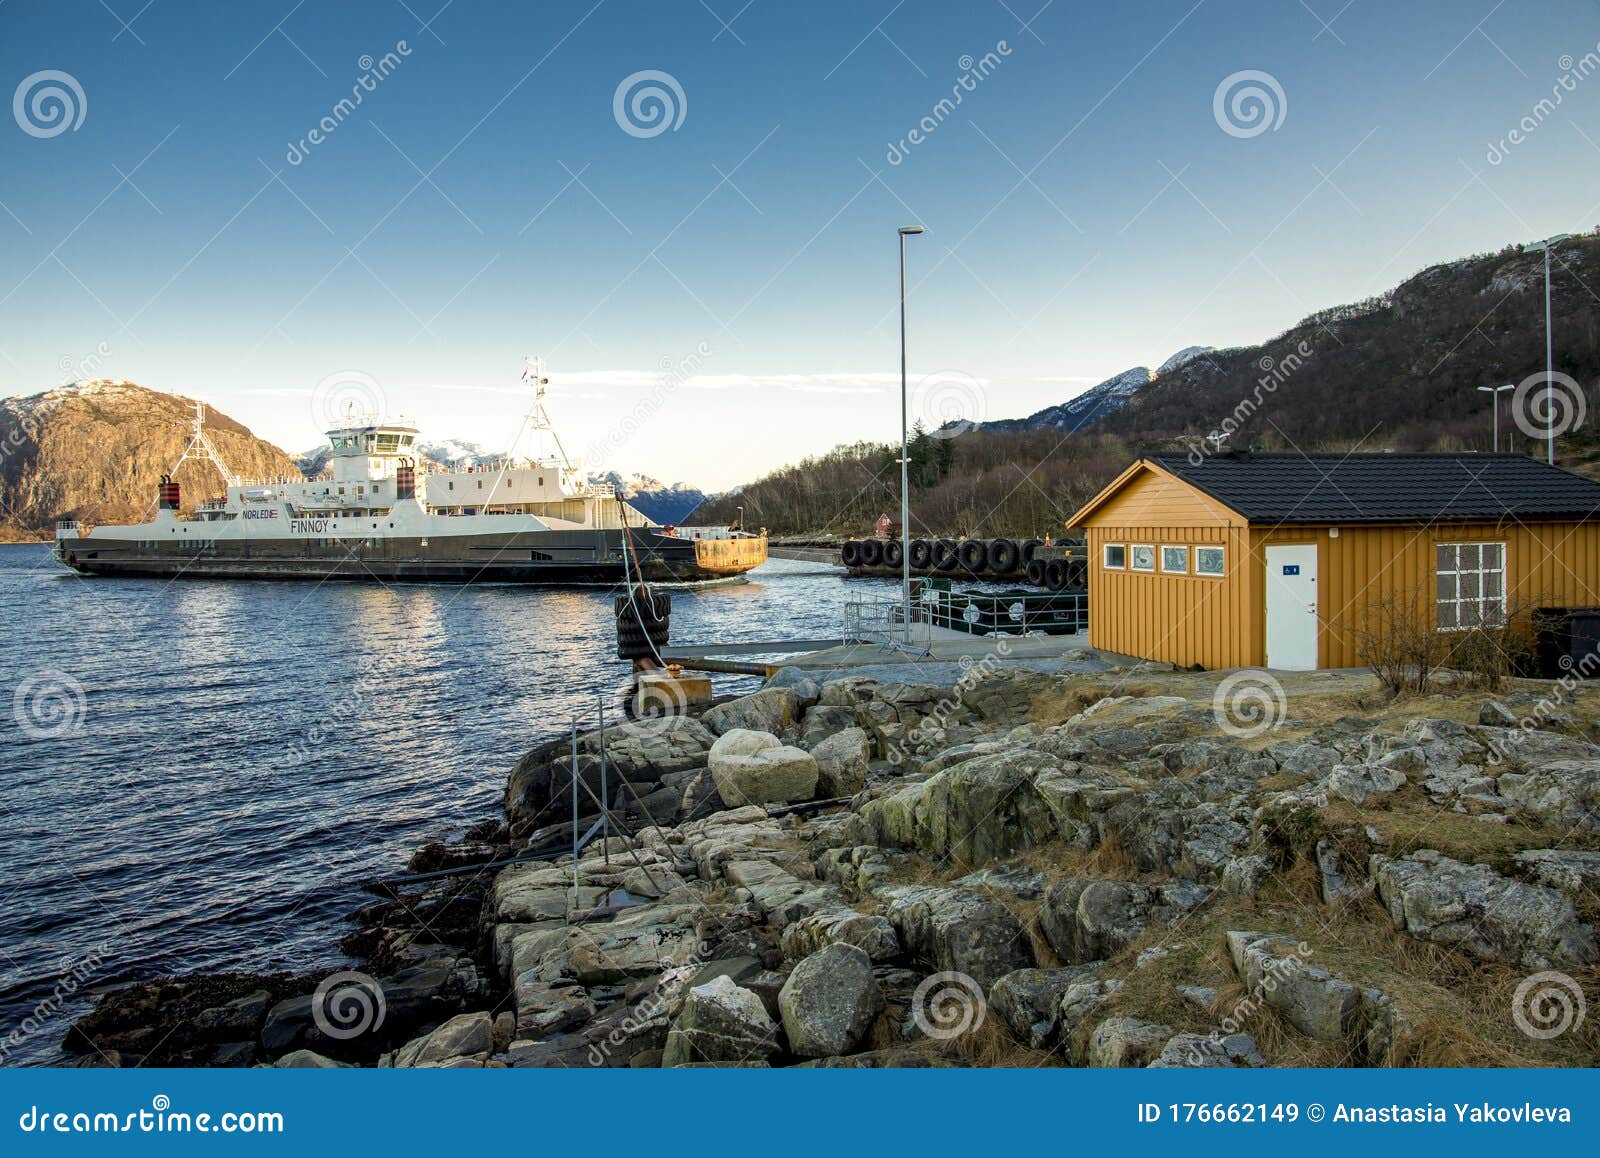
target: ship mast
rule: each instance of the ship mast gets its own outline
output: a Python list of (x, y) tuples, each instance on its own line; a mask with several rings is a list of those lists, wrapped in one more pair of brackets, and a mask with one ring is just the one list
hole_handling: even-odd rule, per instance
[(195, 413), (192, 423), (190, 440), (170, 473), (175, 476), (179, 467), (186, 461), (212, 462), (229, 487), (241, 486), (241, 479), (231, 471), (206, 433), (204, 427), (204, 402), (194, 401)]
[(525, 356), (525, 367), (522, 378), (534, 386), (534, 401), (502, 463), (483, 506), (485, 514), (495, 498), (524, 434), (531, 431), (548, 433), (559, 456), (564, 480), (576, 474), (576, 469), (566, 452), (545, 403), (548, 383), (542, 356)]

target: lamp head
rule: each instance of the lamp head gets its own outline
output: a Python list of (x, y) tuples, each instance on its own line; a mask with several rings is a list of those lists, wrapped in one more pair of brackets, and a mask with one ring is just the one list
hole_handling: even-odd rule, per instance
[(908, 226), (900, 227), (898, 231), (901, 236), (921, 235), (925, 229), (919, 225), (915, 226)]

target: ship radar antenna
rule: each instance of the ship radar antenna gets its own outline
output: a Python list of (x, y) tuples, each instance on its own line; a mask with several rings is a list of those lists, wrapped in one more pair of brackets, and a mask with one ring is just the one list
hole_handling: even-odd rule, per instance
[(207, 434), (204, 427), (204, 402), (195, 401), (189, 442), (169, 474), (175, 476), (179, 467), (186, 461), (193, 460), (212, 463), (229, 487), (241, 486), (240, 478), (232, 472)]

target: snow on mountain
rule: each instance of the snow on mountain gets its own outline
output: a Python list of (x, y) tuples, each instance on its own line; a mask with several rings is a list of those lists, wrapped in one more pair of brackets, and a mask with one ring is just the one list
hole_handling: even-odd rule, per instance
[(1127, 370), (1097, 385), (1067, 401), (1041, 410), (1025, 418), (991, 421), (983, 424), (984, 429), (1000, 431), (1026, 431), (1050, 429), (1066, 432), (1087, 428), (1121, 407), (1136, 393), (1151, 382), (1153, 375), (1147, 367), (1140, 366)]
[(1154, 372), (1154, 377), (1158, 378), (1174, 371), (1198, 357), (1215, 352), (1215, 348), (1208, 346), (1189, 346), (1183, 348), (1163, 362)]
[(1214, 347), (1190, 346), (1177, 351), (1153, 372), (1145, 366), (1133, 367), (1100, 383), (1069, 400), (1038, 411), (1025, 418), (990, 421), (982, 424), (983, 429), (1013, 432), (1049, 429), (1067, 432), (1086, 429), (1120, 409), (1133, 397), (1163, 375), (1170, 374), (1196, 358), (1214, 352)]

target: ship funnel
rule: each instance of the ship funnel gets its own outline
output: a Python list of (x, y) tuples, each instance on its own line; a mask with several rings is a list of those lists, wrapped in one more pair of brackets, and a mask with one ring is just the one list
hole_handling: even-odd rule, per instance
[(396, 467), (396, 495), (398, 502), (416, 498), (415, 468), (408, 463), (402, 463)]
[(158, 508), (163, 510), (178, 511), (180, 504), (180, 485), (168, 475), (162, 475), (158, 487)]

